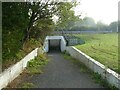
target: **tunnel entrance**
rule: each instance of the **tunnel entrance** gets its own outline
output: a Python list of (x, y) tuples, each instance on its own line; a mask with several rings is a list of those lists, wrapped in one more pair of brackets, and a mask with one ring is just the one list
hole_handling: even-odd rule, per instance
[(48, 39), (49, 47), (49, 52), (61, 52), (61, 39), (50, 39), (49, 41)]
[(66, 42), (63, 36), (46, 36), (43, 46), (43, 48), (45, 52), (49, 52), (50, 50), (50, 52), (53, 51), (57, 51), (62, 52), (66, 50)]

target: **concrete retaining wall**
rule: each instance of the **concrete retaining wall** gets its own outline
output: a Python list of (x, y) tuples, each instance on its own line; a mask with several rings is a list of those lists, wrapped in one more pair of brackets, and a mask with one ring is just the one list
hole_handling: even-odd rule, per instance
[(120, 75), (112, 70), (108, 68), (107, 69), (104, 65), (93, 59), (79, 50), (77, 48), (73, 47), (66, 47), (66, 51), (73, 57), (74, 57), (74, 58), (79, 60), (83, 63), (89, 68), (93, 71), (98, 73), (112, 85), (113, 85), (120, 89)]
[(14, 65), (10, 67), (0, 74), (0, 90), (5, 87), (13, 80), (21, 73), (22, 73), (22, 72), (25, 68), (26, 66), (27, 68), (27, 62), (31, 60), (32, 58), (33, 60), (36, 55), (37, 57), (37, 52), (38, 48), (37, 48), (34, 50), (26, 56), (20, 61), (18, 62)]

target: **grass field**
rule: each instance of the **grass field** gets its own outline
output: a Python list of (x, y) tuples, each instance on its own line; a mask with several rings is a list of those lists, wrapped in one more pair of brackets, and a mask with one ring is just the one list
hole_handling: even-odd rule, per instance
[(108, 67), (117, 72), (120, 73), (120, 69), (118, 69), (118, 34), (113, 33), (111, 34), (80, 34), (75, 36), (77, 36), (84, 40), (85, 42), (85, 44), (79, 45), (74, 46), (80, 50), (93, 58), (103, 64), (107, 67)]

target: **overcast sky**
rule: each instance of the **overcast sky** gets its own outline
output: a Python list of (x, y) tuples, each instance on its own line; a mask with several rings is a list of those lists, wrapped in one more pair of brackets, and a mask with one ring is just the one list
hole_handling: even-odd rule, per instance
[(105, 22), (103, 23), (109, 24), (113, 21), (117, 21), (118, 19), (118, 3), (120, 0), (80, 0), (80, 5), (78, 5), (75, 9), (75, 13), (76, 15), (81, 13), (82, 11), (82, 17), (87, 16), (91, 17), (96, 21), (94, 22), (100, 21)]

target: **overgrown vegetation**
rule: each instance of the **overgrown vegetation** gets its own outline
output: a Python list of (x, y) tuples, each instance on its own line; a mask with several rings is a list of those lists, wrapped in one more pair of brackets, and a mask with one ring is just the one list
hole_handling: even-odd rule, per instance
[(35, 88), (35, 85), (32, 83), (23, 83), (21, 88)]
[[(43, 73), (42, 68), (48, 63), (48, 59), (46, 54), (44, 53), (45, 54), (41, 54), (37, 56), (33, 59), (29, 61), (26, 69), (25, 72), (26, 73), (31, 76), (35, 74), (39, 74)], [(35, 88), (38, 86), (33, 85), (35, 84), (28, 81), (24, 81), (26, 82), (21, 82), (19, 86), (21, 87), (19, 88)], [(29, 77), (29, 76), (28, 75), (28, 77)]]
[(92, 79), (93, 77), (93, 80), (97, 83), (98, 83), (104, 87), (108, 90), (120, 90), (114, 86), (110, 85), (106, 80), (101, 77), (101, 75), (92, 71), (81, 62), (78, 60), (72, 57), (71, 57), (69, 53), (65, 51), (64, 53), (63, 51), (63, 55), (66, 60), (70, 60), (71, 62), (79, 67), (81, 73), (82, 72), (89, 74), (91, 77)]
[(115, 71), (119, 73), (120, 73), (120, 69), (118, 63), (118, 34), (116, 33), (112, 34), (114, 33), (110, 34), (80, 34), (75, 36), (77, 36), (84, 40), (85, 42), (85, 44), (81, 45), (74, 46), (79, 49), (93, 58), (103, 64), (107, 67), (110, 68)]
[[(14, 41), (12, 42), (10, 42), (11, 40), (10, 39), (12, 38), (8, 38), (6, 42), (4, 43), (5, 45), (3, 47), (3, 53), (2, 51), (3, 55), (2, 57), (3, 59), (3, 70), (13, 64), (20, 60), (26, 55), (30, 52), (37, 47), (41, 47), (42, 46), (40, 42), (35, 39), (31, 38), (30, 40), (26, 41), (26, 42), (23, 47), (23, 49), (19, 47), (22, 47), (22, 43), (20, 46), (19, 43), (18, 44), (17, 39), (12, 40)], [(13, 43), (15, 40), (17, 42)]]
[[(27, 2), (3, 2), (2, 5), (2, 36), (2, 50), (3, 66), (3, 70), (18, 61), (35, 48), (43, 45), (44, 38), (48, 35), (54, 30), (56, 25), (54, 21), (53, 17), (56, 16), (58, 17), (60, 22), (57, 24), (65, 22), (60, 19), (64, 17), (69, 23), (69, 19), (68, 18), (72, 16), (72, 17), (76, 17), (73, 10), (71, 10), (76, 4), (76, 2), (59, 2), (48, 0), (43, 1), (39, 0), (37, 1), (39, 2), (31, 2), (33, 1)], [(70, 15), (66, 17), (65, 17), (68, 12), (73, 12), (68, 14)], [(66, 10), (67, 7), (67, 12)], [(61, 6), (61, 10), (60, 8)]]
[(47, 60), (46, 54), (41, 54), (39, 55), (32, 60), (28, 62), (28, 66), (27, 69), (28, 73), (33, 74), (39, 74), (43, 73), (41, 69), (42, 67), (48, 63), (48, 58)]
[(107, 82), (106, 79), (103, 79), (100, 74), (96, 73), (92, 73), (92, 75), (91, 73), (92, 77), (95, 81), (95, 82), (100, 84), (105, 87), (108, 87), (108, 89), (113, 90), (119, 90), (119, 89), (112, 85)]

